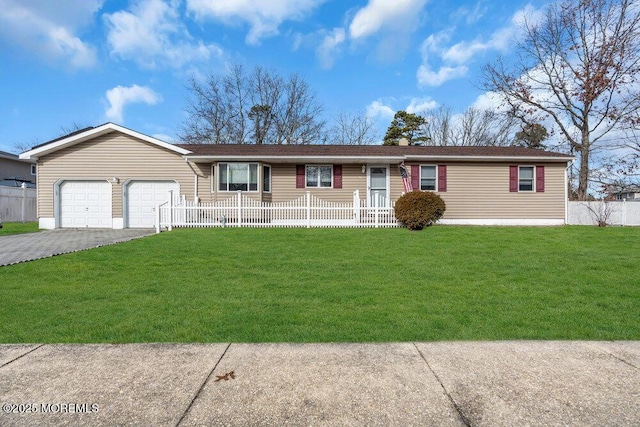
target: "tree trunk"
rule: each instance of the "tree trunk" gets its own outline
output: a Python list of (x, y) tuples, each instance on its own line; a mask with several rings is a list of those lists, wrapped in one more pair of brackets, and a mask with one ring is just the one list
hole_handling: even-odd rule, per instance
[(590, 141), (588, 132), (583, 132), (582, 137), (581, 146), (579, 150), (580, 156), (580, 166), (578, 178), (579, 180), (577, 192), (578, 201), (587, 201), (588, 199), (589, 172), (590, 168), (589, 162), (590, 152)]

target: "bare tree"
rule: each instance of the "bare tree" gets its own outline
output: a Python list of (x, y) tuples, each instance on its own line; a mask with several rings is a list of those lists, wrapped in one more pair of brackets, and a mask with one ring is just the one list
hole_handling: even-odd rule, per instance
[(517, 62), (509, 70), (501, 60), (484, 67), (484, 88), (495, 92), (511, 107), (532, 117), (550, 118), (566, 141), (569, 149), (578, 155), (580, 163), (577, 194), (584, 201), (588, 194), (591, 155), (598, 150), (609, 148), (605, 135), (629, 121), (636, 119), (640, 110), (640, 95), (638, 81), (640, 66), (640, 9), (634, 0), (568, 0), (550, 5), (540, 22), (525, 17), (523, 24), (524, 39), (517, 44)]
[[(74, 121), (68, 126), (61, 125), (59, 134), (55, 139), (70, 136), (73, 134), (89, 129), (92, 126), (79, 124), (79, 123)], [(42, 143), (38, 138), (32, 138), (31, 140), (24, 142), (19, 142), (14, 144), (14, 148), (20, 152), (28, 151), (34, 147)]]
[(307, 83), (299, 76), (295, 74), (290, 76), (284, 87), (284, 94), (283, 99), (276, 111), (275, 120), (277, 135), (276, 144), (293, 144), (297, 145), (314, 143), (320, 141), (325, 124), (320, 118), (323, 108), (316, 100), (315, 95), (311, 90)]
[(442, 107), (426, 116), (425, 130), (429, 138), (427, 145), (458, 146), (508, 146), (513, 144), (513, 137), (516, 127), (516, 121), (514, 116), (509, 114), (490, 110), (484, 110), (473, 107), (468, 108), (464, 113), (458, 116), (452, 115), (450, 108)]
[(187, 117), (179, 131), (179, 138), (186, 143), (201, 144), (308, 144), (319, 142), (323, 133), (324, 123), (320, 118), (322, 114), (322, 107), (309, 86), (300, 76), (293, 74), (286, 79), (274, 72), (257, 67), (248, 75), (240, 65), (233, 65), (226, 74), (210, 76), (204, 83), (192, 78), (187, 85), (190, 95), (186, 106)]
[(373, 121), (365, 114), (358, 114), (341, 112), (336, 118), (334, 125), (329, 131), (328, 142), (332, 144), (351, 145), (368, 145), (378, 142), (378, 138)]
[(425, 131), (429, 138), (426, 143), (427, 145), (442, 146), (456, 145), (455, 135), (456, 131), (456, 127), (452, 118), (452, 113), (450, 108), (441, 106), (439, 108), (428, 113), (424, 127)]

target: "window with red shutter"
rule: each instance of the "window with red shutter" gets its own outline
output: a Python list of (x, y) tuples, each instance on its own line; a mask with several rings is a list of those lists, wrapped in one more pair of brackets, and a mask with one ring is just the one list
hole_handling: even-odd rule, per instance
[(545, 169), (543, 165), (537, 165), (536, 168), (536, 192), (544, 192), (545, 190)]
[(509, 166), (509, 191), (512, 192), (518, 192), (518, 166), (514, 165), (510, 165), (512, 166)]
[(445, 165), (438, 165), (438, 192), (446, 192), (447, 190), (447, 166)]
[(296, 188), (305, 188), (305, 166), (303, 165), (296, 165)]
[(411, 183), (414, 190), (420, 190), (420, 166), (418, 165), (411, 165)]
[(334, 188), (342, 188), (342, 165), (333, 165), (333, 184)]

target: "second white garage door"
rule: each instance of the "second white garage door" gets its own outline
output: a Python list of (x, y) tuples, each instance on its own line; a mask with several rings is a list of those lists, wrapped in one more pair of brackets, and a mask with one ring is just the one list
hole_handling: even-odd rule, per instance
[(180, 192), (179, 184), (174, 181), (130, 181), (127, 186), (126, 198), (127, 210), (127, 227), (132, 228), (150, 228), (154, 226), (155, 222), (155, 209), (158, 204), (168, 201), (169, 195), (169, 191), (173, 191), (174, 197), (178, 196)]

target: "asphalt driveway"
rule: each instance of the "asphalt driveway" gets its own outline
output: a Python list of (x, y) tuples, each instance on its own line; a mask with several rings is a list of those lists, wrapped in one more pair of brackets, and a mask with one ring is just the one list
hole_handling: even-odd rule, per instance
[(121, 230), (105, 229), (57, 229), (33, 233), (19, 234), (4, 236), (0, 236), (0, 266), (9, 265), (53, 256), (122, 242), (150, 235), (155, 232), (151, 229), (125, 229)]

